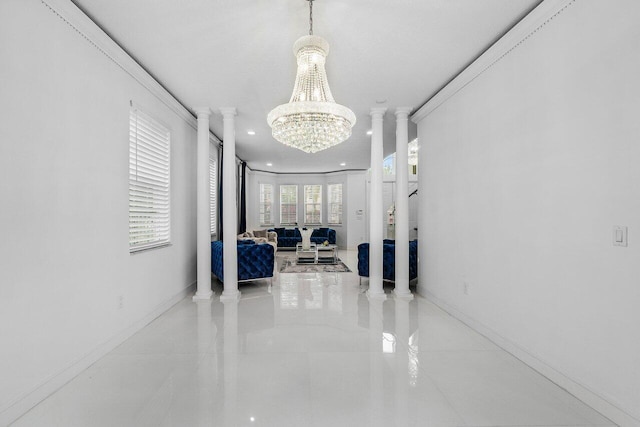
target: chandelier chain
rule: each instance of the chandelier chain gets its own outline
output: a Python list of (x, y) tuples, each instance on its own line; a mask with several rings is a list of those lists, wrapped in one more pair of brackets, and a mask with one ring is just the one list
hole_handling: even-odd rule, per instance
[(315, 0), (309, 0), (310, 12), (309, 25), (310, 23), (309, 35), (313, 35), (313, 1)]

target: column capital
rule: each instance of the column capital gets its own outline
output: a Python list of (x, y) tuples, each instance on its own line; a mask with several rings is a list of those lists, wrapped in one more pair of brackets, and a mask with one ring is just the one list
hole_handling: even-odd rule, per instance
[(370, 111), (370, 115), (373, 117), (379, 116), (382, 117), (386, 113), (387, 109), (386, 107), (372, 107)]
[(398, 107), (395, 112), (395, 114), (398, 119), (403, 118), (408, 118), (408, 115), (411, 113), (412, 109), (411, 107)]
[(224, 117), (235, 116), (237, 115), (237, 111), (235, 107), (221, 107), (223, 108), (219, 108), (219, 110), (220, 114)]
[(212, 113), (211, 109), (208, 107), (194, 107), (193, 110), (196, 114), (198, 119), (203, 118), (208, 118)]

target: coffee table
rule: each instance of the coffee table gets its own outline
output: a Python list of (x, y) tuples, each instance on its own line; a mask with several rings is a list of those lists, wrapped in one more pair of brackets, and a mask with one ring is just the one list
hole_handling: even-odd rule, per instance
[(298, 264), (307, 263), (317, 263), (317, 253), (318, 255), (317, 246), (315, 243), (311, 243), (309, 249), (303, 249), (302, 243), (296, 243), (296, 260)]
[(317, 264), (338, 264), (338, 249), (337, 245), (333, 244), (327, 245), (317, 245)]

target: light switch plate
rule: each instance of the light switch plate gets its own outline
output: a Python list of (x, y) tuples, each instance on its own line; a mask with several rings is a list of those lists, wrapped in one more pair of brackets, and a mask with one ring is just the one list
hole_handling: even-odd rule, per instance
[(619, 246), (628, 247), (628, 228), (625, 226), (613, 226), (613, 246)]

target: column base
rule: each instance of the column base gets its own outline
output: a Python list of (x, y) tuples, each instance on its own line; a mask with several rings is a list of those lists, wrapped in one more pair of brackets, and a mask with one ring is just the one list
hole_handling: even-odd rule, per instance
[(375, 292), (377, 293), (372, 292), (369, 290), (367, 290), (366, 294), (368, 299), (373, 300), (380, 300), (382, 301), (387, 299), (387, 297), (385, 293), (383, 292)]
[(398, 292), (394, 290), (393, 292), (396, 299), (406, 300), (409, 301), (414, 299), (414, 296), (410, 291), (406, 292)]
[(241, 295), (240, 291), (231, 292), (227, 291), (223, 291), (223, 292), (220, 297), (220, 301), (224, 302), (227, 301), (236, 301), (240, 300)]
[(192, 297), (192, 301), (211, 300), (214, 294), (210, 289), (208, 292), (196, 292), (196, 294)]

